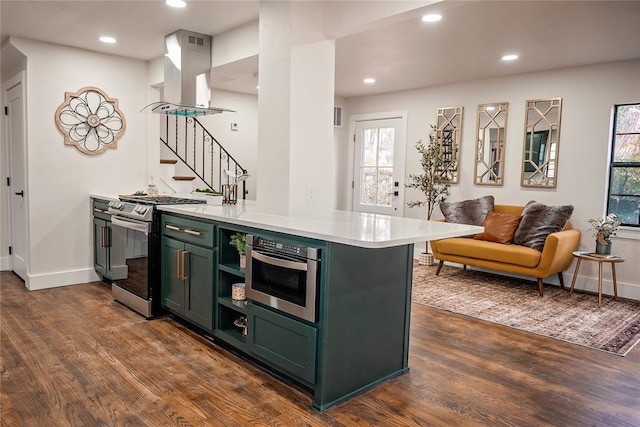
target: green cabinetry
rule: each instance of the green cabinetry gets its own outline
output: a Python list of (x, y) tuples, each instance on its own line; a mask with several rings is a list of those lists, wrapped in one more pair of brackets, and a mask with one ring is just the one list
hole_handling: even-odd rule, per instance
[(248, 330), (236, 325), (247, 322), (247, 301), (232, 300), (232, 284), (245, 282), (245, 271), (240, 266), (238, 250), (229, 244), (232, 235), (236, 233), (246, 234), (244, 230), (220, 225), (218, 229), (219, 248), (218, 257), (217, 315), (215, 336), (243, 351), (248, 352), (246, 334)]
[(215, 238), (213, 224), (164, 215), (162, 219), (162, 226), (163, 234), (161, 246), (161, 303), (164, 308), (209, 331), (213, 331), (214, 296), (216, 263), (214, 246)]
[(248, 306), (248, 322), (249, 328), (248, 337), (251, 353), (271, 366), (288, 374), (310, 385), (316, 384), (316, 362), (317, 332), (316, 328), (300, 321), (295, 320), (250, 302)]
[(124, 236), (120, 233), (114, 231), (111, 222), (111, 216), (108, 212), (108, 200), (92, 199), (93, 231), (93, 249), (94, 269), (103, 280), (110, 282), (114, 280), (123, 279), (127, 277), (127, 266), (124, 259), (125, 251), (125, 245)]

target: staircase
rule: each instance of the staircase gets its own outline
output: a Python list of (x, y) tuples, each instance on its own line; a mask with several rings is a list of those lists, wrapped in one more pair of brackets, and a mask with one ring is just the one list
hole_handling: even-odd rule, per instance
[[(165, 147), (165, 155), (169, 150), (171, 158), (161, 154), (162, 174), (161, 180), (165, 186), (178, 193), (188, 193), (197, 188), (208, 188), (214, 191), (221, 192), (223, 184), (231, 184), (235, 182), (233, 177), (230, 178), (224, 171), (230, 171), (232, 176), (237, 176), (247, 172), (195, 117), (166, 115), (161, 117), (162, 124), (160, 139)], [(238, 192), (242, 199), (246, 198), (246, 184), (243, 180), (239, 185)]]

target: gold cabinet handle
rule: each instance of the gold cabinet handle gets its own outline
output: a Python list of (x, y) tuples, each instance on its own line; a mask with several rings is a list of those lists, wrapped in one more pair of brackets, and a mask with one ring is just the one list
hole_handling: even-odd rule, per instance
[(102, 247), (106, 247), (105, 244), (105, 232), (106, 228), (105, 226), (101, 226), (100, 229), (100, 246)]
[(183, 250), (181, 256), (182, 254), (182, 275), (181, 279), (183, 280), (187, 280), (188, 277), (187, 277), (185, 269), (186, 261), (186, 256), (189, 252), (185, 250)]
[(194, 231), (195, 230), (184, 229), (183, 231), (188, 234), (198, 236), (202, 236), (203, 234), (202, 232)]
[(165, 228), (168, 229), (176, 231), (180, 231), (180, 228), (169, 224), (165, 224)]
[(182, 278), (181, 265), (181, 254), (182, 250), (178, 250), (176, 253), (177, 267), (176, 276), (179, 280), (180, 279)]

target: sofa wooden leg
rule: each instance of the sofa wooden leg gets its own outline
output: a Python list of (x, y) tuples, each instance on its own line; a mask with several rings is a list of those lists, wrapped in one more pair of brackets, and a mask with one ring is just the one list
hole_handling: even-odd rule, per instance
[(562, 272), (559, 272), (558, 274), (559, 282), (562, 288), (566, 287), (564, 285), (563, 275)]
[(541, 278), (539, 278), (537, 279), (538, 283), (538, 288), (539, 294), (542, 298), (543, 294), (543, 279)]
[(466, 270), (467, 269), (467, 265), (465, 263), (463, 266), (463, 270)]
[(442, 260), (440, 260), (435, 274), (438, 275), (439, 275), (439, 274), (444, 263), (444, 261)]

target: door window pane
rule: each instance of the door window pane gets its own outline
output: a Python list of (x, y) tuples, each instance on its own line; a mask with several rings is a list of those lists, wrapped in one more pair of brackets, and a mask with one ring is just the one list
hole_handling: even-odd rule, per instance
[(392, 126), (388, 128), (369, 128), (363, 130), (362, 139), (362, 160), (360, 181), (361, 187), (360, 203), (363, 204), (390, 207), (392, 203), (393, 170), (395, 130)]

